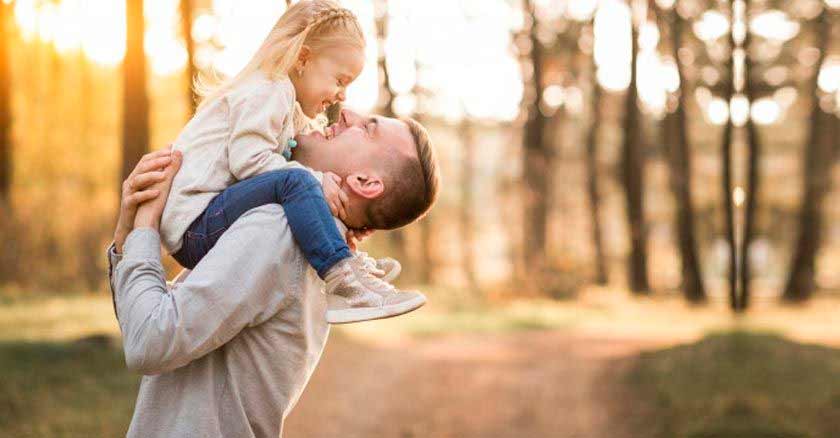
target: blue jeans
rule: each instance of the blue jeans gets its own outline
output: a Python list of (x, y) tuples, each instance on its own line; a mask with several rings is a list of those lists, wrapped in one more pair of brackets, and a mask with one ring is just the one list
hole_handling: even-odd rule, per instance
[(213, 198), (207, 208), (190, 226), (183, 237), (183, 246), (173, 256), (182, 266), (192, 269), (211, 249), (225, 230), (247, 211), (263, 205), (275, 203), (283, 207), (292, 235), (308, 261), (322, 279), (328, 270), (338, 262), (351, 256), (350, 250), (338, 228), (327, 204), (319, 181), (309, 172), (303, 169), (287, 169), (264, 173), (241, 181), (229, 187)]

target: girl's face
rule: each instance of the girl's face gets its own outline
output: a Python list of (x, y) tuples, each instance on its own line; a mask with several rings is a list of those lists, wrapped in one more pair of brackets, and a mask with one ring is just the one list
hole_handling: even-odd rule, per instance
[[(304, 47), (297, 65), (289, 75), (295, 88), (297, 99), (305, 115), (311, 118), (324, 111), (329, 106), (337, 102), (343, 102), (345, 98), (346, 87), (356, 79), (363, 69), (364, 63), (364, 52), (359, 48), (339, 47), (329, 48), (314, 55), (308, 48)], [(298, 74), (298, 67), (302, 74)]]

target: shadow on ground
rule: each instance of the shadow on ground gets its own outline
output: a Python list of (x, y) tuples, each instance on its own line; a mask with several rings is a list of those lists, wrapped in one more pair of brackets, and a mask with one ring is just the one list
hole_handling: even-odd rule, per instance
[(708, 336), (699, 342), (658, 351), (642, 353), (638, 358), (625, 362), (621, 385), (638, 399), (649, 401), (639, 405), (630, 404), (614, 405), (613, 416), (633, 419), (631, 427), (649, 437), (726, 438), (762, 438), (837, 437), (840, 433), (840, 350), (814, 345), (799, 344), (774, 335), (736, 332)]
[(40, 342), (0, 342), (0, 369), (2, 373), (0, 380), (0, 438), (52, 437), (111, 437), (124, 436), (129, 423), (140, 379), (126, 369), (122, 351), (113, 345), (105, 337), (93, 337), (77, 342), (60, 343)]

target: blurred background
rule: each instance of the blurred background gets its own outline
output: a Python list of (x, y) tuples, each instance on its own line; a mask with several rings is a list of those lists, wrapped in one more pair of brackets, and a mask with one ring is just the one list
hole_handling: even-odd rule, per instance
[[(840, 247), (840, 183), (834, 154), (840, 149), (840, 0), (426, 0), (342, 0), (357, 15), (368, 38), (366, 68), (349, 90), (346, 106), (358, 111), (414, 117), (430, 129), (442, 167), (443, 191), (430, 215), (401, 231), (376, 233), (362, 248), (377, 256), (394, 256), (403, 263), (402, 286), (420, 288), (432, 298), (426, 308), (401, 318), (336, 328), (320, 366), (288, 425), (288, 436), (800, 437), (840, 436), (839, 333), (833, 324), (838, 306)], [(0, 4), (0, 362), (0, 437), (113, 436), (125, 434), (140, 378), (125, 371), (107, 284), (105, 250), (113, 233), (121, 181), (142, 154), (172, 142), (195, 109), (191, 81), (197, 75), (234, 75), (247, 61), (288, 4), (281, 0), (3, 0)], [(356, 415), (358, 403), (369, 403), (370, 417)], [(179, 268), (168, 258), (171, 275)]]

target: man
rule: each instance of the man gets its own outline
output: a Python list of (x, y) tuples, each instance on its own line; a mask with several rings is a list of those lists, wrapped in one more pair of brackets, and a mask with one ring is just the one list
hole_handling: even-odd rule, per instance
[[(128, 368), (144, 373), (128, 437), (280, 437), (284, 420), (298, 399), (319, 360), (329, 332), (324, 320), (325, 298), (321, 292), (323, 285), (294, 243), (281, 206), (269, 205), (251, 210), (234, 223), (193, 271), (180, 274), (168, 291), (160, 261), (159, 222), (171, 181), (181, 159), (165, 150), (146, 155), (123, 185), (123, 200), (113, 246), (109, 250), (115, 307), (120, 325)], [(361, 116), (345, 109), (339, 122), (327, 129), (327, 135), (316, 133), (298, 137), (297, 159), (309, 168), (333, 172), (343, 179), (341, 187), (349, 198), (347, 226), (358, 229), (387, 229), (406, 225), (425, 213), (435, 201), (438, 189), (437, 163), (425, 130), (415, 121)]]

